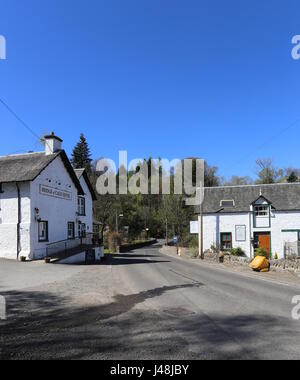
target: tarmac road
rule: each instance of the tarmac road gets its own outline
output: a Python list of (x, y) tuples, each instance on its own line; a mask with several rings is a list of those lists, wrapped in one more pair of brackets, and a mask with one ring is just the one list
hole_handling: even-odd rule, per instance
[[(41, 264), (25, 264), (0, 261), (0, 293), (7, 299), (7, 321), (0, 321), (0, 358), (17, 359), (227, 359), (300, 359), (300, 321), (292, 319), (292, 298), (300, 293), (300, 285), (289, 283), (278, 283), (274, 280), (225, 270), (198, 262), (182, 260), (161, 254), (157, 245), (149, 248), (112, 256), (99, 266), (60, 266)], [(16, 270), (18, 280), (14, 286), (14, 266)], [(30, 276), (33, 286), (28, 288)]]

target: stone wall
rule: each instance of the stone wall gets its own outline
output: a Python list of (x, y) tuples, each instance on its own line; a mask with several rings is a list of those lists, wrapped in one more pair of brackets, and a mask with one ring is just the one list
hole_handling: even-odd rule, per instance
[[(291, 258), (287, 259), (272, 260), (270, 261), (271, 267), (270, 266), (271, 271), (280, 272), (287, 272), (294, 273), (300, 276), (300, 259), (294, 259)], [(243, 257), (233, 256), (225, 252), (224, 260), (224, 264), (236, 266), (248, 266), (251, 262), (253, 260), (247, 257)], [(219, 254), (207, 250), (204, 255), (204, 260), (210, 262), (219, 263)], [(180, 248), (180, 256), (190, 259), (196, 258), (196, 253), (186, 248)], [(164, 247), (163, 250), (166, 254), (172, 254), (176, 255), (177, 253), (176, 247)]]
[(276, 271), (288, 271), (300, 275), (300, 259), (296, 259), (288, 258), (290, 259), (271, 260), (270, 262), (271, 266), (271, 270)]

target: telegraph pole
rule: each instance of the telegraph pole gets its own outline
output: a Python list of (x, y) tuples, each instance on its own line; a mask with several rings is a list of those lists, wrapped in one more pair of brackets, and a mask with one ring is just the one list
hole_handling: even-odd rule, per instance
[(166, 218), (166, 245), (168, 245), (168, 218)]
[(199, 238), (200, 244), (199, 254), (201, 259), (203, 260), (204, 258), (203, 241), (203, 205), (201, 201), (200, 204), (200, 216), (199, 225), (200, 231)]
[(203, 239), (203, 206), (201, 201), (200, 206), (200, 213), (198, 216), (198, 241), (199, 255), (199, 259), (204, 259)]

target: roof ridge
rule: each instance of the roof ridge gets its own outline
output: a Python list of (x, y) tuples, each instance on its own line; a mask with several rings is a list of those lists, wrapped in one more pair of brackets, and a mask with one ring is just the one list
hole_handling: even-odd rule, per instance
[(0, 156), (0, 159), (7, 158), (16, 157), (25, 156), (29, 156), (41, 154), (44, 154), (44, 151), (39, 151), (41, 152), (32, 152), (22, 153), (6, 155)]
[(281, 183), (265, 184), (257, 184), (241, 185), (237, 185), (221, 186), (205, 187), (205, 189), (220, 189), (237, 188), (247, 188), (262, 187), (266, 186), (267, 187), (275, 186), (292, 185), (300, 185), (300, 182), (288, 183), (289, 182), (285, 182)]

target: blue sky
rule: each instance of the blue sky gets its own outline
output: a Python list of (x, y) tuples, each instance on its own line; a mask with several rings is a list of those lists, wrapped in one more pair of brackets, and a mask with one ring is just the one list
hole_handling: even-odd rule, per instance
[[(7, 41), (7, 61), (0, 61), (0, 95), (30, 126), (39, 135), (52, 131), (64, 139), (64, 147), (69, 153), (83, 131), (90, 144), (93, 156), (117, 159), (119, 150), (128, 150), (129, 158), (146, 157), (182, 158), (193, 156), (203, 157), (211, 164), (219, 166), (221, 175), (255, 175), (255, 159), (259, 157), (273, 157), (278, 166), (299, 166), (300, 121), (287, 131), (281, 132), (300, 118), (299, 96), (300, 62), (291, 59), (292, 37), (300, 32), (300, 4), (298, 0), (131, 0), (0, 0), (0, 35), (4, 35)], [(1, 128), (0, 155), (18, 151), (39, 150), (39, 145), (33, 136), (24, 128), (0, 105), (0, 124)]]

